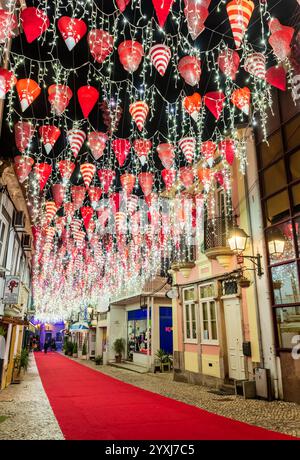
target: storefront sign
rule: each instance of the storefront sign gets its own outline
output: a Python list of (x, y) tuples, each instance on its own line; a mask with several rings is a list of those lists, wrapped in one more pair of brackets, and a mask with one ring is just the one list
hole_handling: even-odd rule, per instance
[(20, 278), (16, 276), (6, 276), (4, 287), (3, 298), (3, 303), (6, 304), (18, 304), (19, 302), (20, 280)]

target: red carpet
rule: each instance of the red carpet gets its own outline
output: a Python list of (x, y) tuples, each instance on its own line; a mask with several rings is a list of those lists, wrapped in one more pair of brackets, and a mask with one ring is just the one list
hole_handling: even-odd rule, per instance
[(207, 411), (173, 400), (119, 381), (71, 360), (57, 353), (36, 353), (35, 357), (44, 388), (62, 431), (67, 440), (199, 440), (262, 439), (266, 440), (289, 439), (289, 437), (207, 412)]

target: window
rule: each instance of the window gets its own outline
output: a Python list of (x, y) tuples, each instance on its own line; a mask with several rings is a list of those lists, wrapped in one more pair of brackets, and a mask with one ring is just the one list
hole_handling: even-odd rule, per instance
[(268, 165), (272, 162), (279, 158), (280, 158), (281, 154), (282, 156), (283, 150), (281, 138), (280, 131), (278, 131), (274, 134), (268, 139), (269, 145), (268, 144), (264, 142), (260, 144), (259, 148), (261, 161), (262, 166), (264, 167)]
[(300, 302), (300, 297), (298, 276), (296, 262), (276, 266), (271, 268), (272, 283), (273, 287), (274, 299), (275, 304), (279, 305), (292, 303), (296, 303)]
[(285, 187), (287, 182), (286, 179), (285, 168), (283, 160), (280, 160), (273, 165), (266, 169), (264, 173), (264, 188), (266, 196), (270, 195), (276, 192)]
[(188, 288), (183, 290), (183, 301), (184, 323), (184, 329), (185, 341), (191, 343), (197, 343), (197, 324), (196, 315), (195, 292), (195, 288)]
[(290, 204), (287, 190), (280, 193), (267, 200), (266, 205), (266, 211), (267, 225), (271, 225), (280, 221), (289, 216), (290, 212)]
[[(127, 328), (128, 345), (127, 349), (128, 355), (128, 359), (133, 360), (133, 353), (142, 353), (147, 354), (147, 348), (148, 344), (147, 335), (147, 310), (143, 309), (128, 311), (127, 316), (128, 320), (127, 324)], [(151, 351), (151, 320), (149, 317), (149, 347)]]
[[(217, 306), (215, 300), (211, 297), (214, 293), (214, 284), (208, 284), (210, 285), (200, 286), (200, 299), (201, 297), (200, 306), (201, 335), (201, 343), (218, 344), (218, 337), (217, 314)], [(207, 298), (203, 297), (207, 296)]]
[(300, 145), (300, 116), (298, 116), (291, 121), (285, 125), (284, 129), (285, 139), (287, 150), (290, 150)]
[(279, 339), (279, 344), (281, 348), (285, 348), (292, 349), (296, 345), (297, 341), (297, 336), (300, 336), (300, 307), (287, 307), (283, 308), (276, 308), (276, 320)]
[(6, 262), (7, 242), (8, 237), (7, 232), (8, 234), (8, 224), (1, 216), (0, 225), (0, 265), (3, 266), (4, 266)]
[(266, 238), (267, 242), (272, 240), (273, 235), (280, 233), (284, 241), (284, 250), (282, 254), (276, 255), (269, 255), (270, 264), (277, 264), (284, 261), (291, 260), (295, 258), (295, 251), (293, 237), (293, 230), (292, 223), (289, 219), (289, 221), (275, 227), (268, 229), (266, 233)]

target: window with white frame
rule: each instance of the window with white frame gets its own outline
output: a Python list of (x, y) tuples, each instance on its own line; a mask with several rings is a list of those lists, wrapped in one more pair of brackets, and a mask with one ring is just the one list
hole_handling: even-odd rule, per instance
[(215, 286), (213, 284), (206, 285), (200, 286), (200, 319), (201, 339), (201, 343), (214, 344), (218, 344), (218, 335), (217, 312), (217, 304), (214, 298)]
[(0, 219), (0, 265), (4, 267), (6, 256), (7, 241), (8, 235), (8, 229), (9, 225), (7, 221), (1, 216)]
[(185, 342), (193, 343), (197, 343), (197, 329), (196, 310), (195, 295), (195, 291), (194, 287), (188, 288), (183, 289), (183, 301), (184, 323), (184, 336)]

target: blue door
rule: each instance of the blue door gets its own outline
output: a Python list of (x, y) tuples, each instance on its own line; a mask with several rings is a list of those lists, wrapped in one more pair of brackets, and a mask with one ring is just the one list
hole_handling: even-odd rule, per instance
[(173, 341), (172, 318), (172, 307), (159, 307), (160, 327), (160, 348), (164, 350), (166, 352), (170, 354), (174, 353), (173, 352)]

